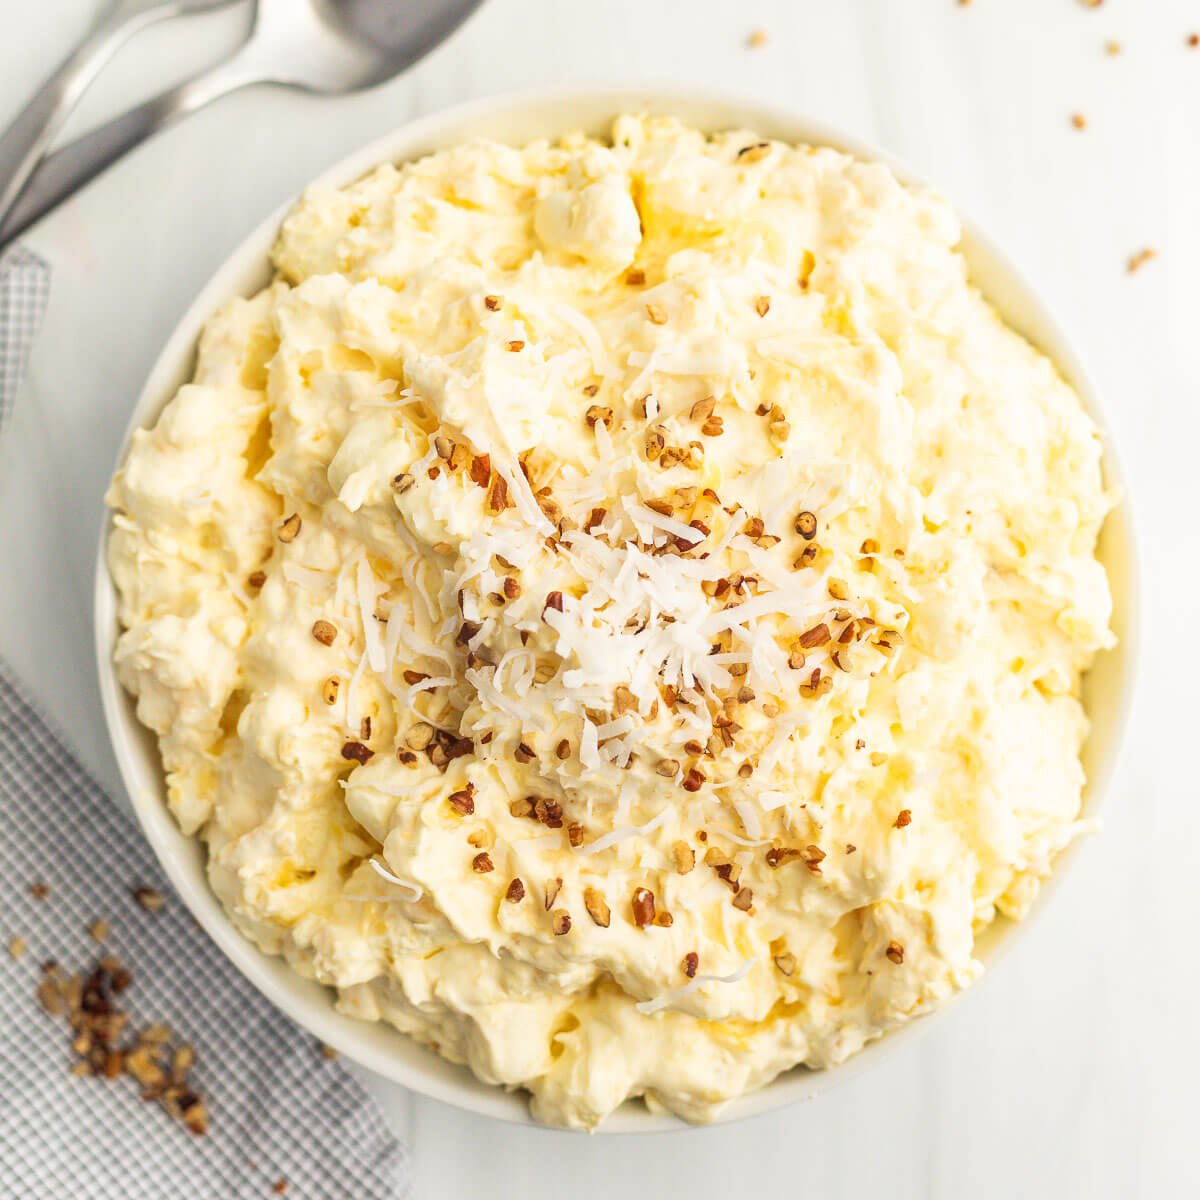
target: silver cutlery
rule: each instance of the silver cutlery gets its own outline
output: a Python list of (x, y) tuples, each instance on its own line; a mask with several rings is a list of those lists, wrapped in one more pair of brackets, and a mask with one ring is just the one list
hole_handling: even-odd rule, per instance
[(72, 109), (111, 57), (132, 36), (156, 21), (226, 5), (232, 0), (110, 0), (88, 34), (37, 91), (0, 138), (0, 225)]
[(244, 45), (227, 61), (137, 106), (44, 159), (6, 221), (0, 224), (0, 246), (11, 240), (134, 147), (165, 126), (231, 92), (258, 83), (271, 83), (320, 94), (348, 93), (376, 85), (397, 75), (452, 33), (478, 6), (482, 0), (258, 0), (253, 29)]

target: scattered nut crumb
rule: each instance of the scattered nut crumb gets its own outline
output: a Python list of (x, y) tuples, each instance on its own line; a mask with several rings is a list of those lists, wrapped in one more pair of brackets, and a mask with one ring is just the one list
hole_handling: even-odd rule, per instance
[(1128, 258), (1127, 263), (1127, 272), (1133, 275), (1157, 256), (1157, 251), (1150, 247), (1145, 247)]
[(44, 900), (50, 895), (50, 889), (48, 885), (41, 881), (36, 881), (30, 884), (29, 891), (33, 899), (40, 900)]
[(133, 897), (141, 907), (151, 912), (158, 912), (164, 907), (165, 901), (163, 894), (156, 889), (140, 884), (133, 889)]
[(1081, 113), (1074, 113), (1071, 118), (1071, 123), (1074, 129), (1078, 131), (1083, 131), (1087, 126), (1087, 120)]
[(198, 1136), (207, 1133), (208, 1112), (202, 1096), (187, 1079), (195, 1061), (195, 1050), (186, 1043), (171, 1044), (171, 1032), (163, 1023), (149, 1025), (136, 1035), (128, 1034), (128, 1013), (117, 1005), (117, 998), (130, 986), (132, 975), (116, 958), (106, 955), (86, 974), (64, 975), (53, 960), (44, 963), (36, 997), (44, 1010), (52, 1016), (67, 1016), (70, 1022), (72, 1052), (77, 1056), (69, 1074), (114, 1080), (125, 1074), (138, 1083), (142, 1099), (159, 1103), (168, 1114)]
[(763, 47), (769, 42), (769, 36), (766, 30), (759, 28), (750, 32), (746, 39), (746, 45), (748, 49), (758, 49)]
[(648, 888), (636, 888), (633, 894), (632, 901), (632, 910), (635, 923), (640, 927), (646, 927), (654, 922), (656, 909), (654, 895)]
[(110, 931), (110, 926), (108, 920), (99, 918), (92, 921), (88, 926), (88, 933), (96, 942), (102, 942), (107, 939)]
[(301, 517), (297, 513), (293, 513), (280, 524), (277, 534), (279, 541), (290, 544), (300, 532), (302, 525)]
[(7, 946), (9, 954), (14, 960), (19, 959), (24, 956), (27, 950), (27, 943), (25, 938), (19, 935), (15, 935), (10, 938)]
[(887, 958), (894, 964), (899, 965), (903, 963), (905, 955), (903, 946), (894, 940), (889, 942), (885, 952)]

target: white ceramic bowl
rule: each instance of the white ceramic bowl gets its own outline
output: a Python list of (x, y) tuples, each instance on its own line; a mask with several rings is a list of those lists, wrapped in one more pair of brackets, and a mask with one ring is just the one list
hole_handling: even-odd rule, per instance
[[(332, 991), (300, 976), (279, 959), (262, 953), (236, 931), (207, 884), (202, 843), (181, 833), (168, 809), (156, 739), (138, 723), (131, 698), (119, 687), (111, 661), (117, 632), (115, 591), (105, 565), (106, 518), (97, 566), (95, 624), (101, 694), (114, 749), (132, 804), (167, 876), (200, 923), (239, 969), (282, 1010), (342, 1054), (407, 1087), (465, 1109), (516, 1122), (532, 1123), (524, 1096), (487, 1085), (387, 1025), (358, 1021), (335, 1012)], [(321, 185), (346, 185), (381, 163), (408, 160), (471, 138), (488, 137), (516, 144), (579, 129), (603, 134), (612, 116), (625, 110), (671, 113), (702, 129), (745, 128), (782, 141), (832, 145), (864, 158), (885, 161), (903, 178), (914, 179), (913, 173), (874, 149), (796, 115), (750, 101), (691, 91), (626, 88), (526, 93), (472, 103), (420, 119), (350, 155), (319, 178)], [(1094, 727), (1084, 755), (1089, 782), (1084, 797), (1085, 815), (1096, 815), (1113, 767), (1131, 696), (1136, 647), (1137, 572), (1128, 502), (1124, 500), (1105, 525), (1099, 551), (1114, 588), (1117, 649), (1102, 655), (1085, 682), (1085, 701)], [(198, 296), (163, 349), (135, 406), (125, 442), (135, 428), (151, 425), (179, 386), (190, 378), (197, 340), (204, 323), (226, 300), (254, 293), (270, 280), (269, 252), (291, 199), (246, 238)], [(1054, 360), (1103, 429), (1105, 424), (1093, 386), (1037, 295), (985, 236), (965, 221), (963, 246), (974, 280), (1007, 320)], [(720, 1120), (737, 1119), (815, 1095), (873, 1063), (901, 1040), (934, 1023), (925, 1017), (875, 1042), (846, 1064), (824, 1072), (791, 1071), (764, 1088), (725, 1107)], [(600, 1126), (607, 1133), (675, 1128), (680, 1123), (630, 1103)], [(990, 965), (1020, 927), (1000, 919), (981, 939), (978, 956)], [(1106, 442), (1105, 472), (1108, 484), (1122, 485), (1114, 448)], [(1074, 852), (1067, 851), (1053, 877), (1059, 879)]]

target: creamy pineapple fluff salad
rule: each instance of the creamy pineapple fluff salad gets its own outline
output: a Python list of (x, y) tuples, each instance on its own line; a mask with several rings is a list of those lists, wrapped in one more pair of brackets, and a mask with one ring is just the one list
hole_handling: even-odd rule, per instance
[(518, 148), (479, 141), (305, 196), (283, 224), (271, 286), (218, 312), (203, 333), (194, 377), (134, 443), (111, 488), (110, 567), (120, 593), (119, 675), (160, 742), (171, 807), (184, 831), (205, 839), (212, 886), (245, 936), (336, 991), (342, 1012), (392, 1024), (493, 1084), (527, 1089), (539, 1120), (591, 1128), (630, 1096), (697, 1122), (796, 1064), (825, 1068), (943, 1001), (979, 975), (975, 938), (1001, 914), (1019, 918), (1081, 822), (1081, 674), (1110, 638), (1110, 590), (1093, 548), (1107, 508), (1096, 428), (1049, 361), (1003, 324), (966, 278), (956, 219), (943, 200), (834, 150), (765, 142), (743, 131), (707, 136), (672, 119), (621, 116), (606, 142), (579, 135)]

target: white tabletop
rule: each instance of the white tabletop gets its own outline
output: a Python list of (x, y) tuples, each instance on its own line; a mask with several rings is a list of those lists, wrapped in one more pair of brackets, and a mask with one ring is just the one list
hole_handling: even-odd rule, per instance
[[(15, 665), (114, 795), (120, 791), (99, 713), (90, 636), (91, 571), (103, 489), (127, 414), (159, 346), (206, 277), (257, 220), (331, 161), (416, 114), (463, 99), (535, 83), (645, 81), (711, 85), (790, 105), (898, 153), (981, 221), (1039, 281), (1100, 383), (1133, 486), (1144, 556), (1147, 626), (1139, 702), (1102, 836), (1093, 842), (1028, 938), (939, 1028), (819, 1101), (733, 1126), (645, 1138), (574, 1136), (502, 1125), (376, 1085), (411, 1149), (420, 1200), (473, 1196), (541, 1198), (800, 1195), (828, 1198), (1168, 1198), (1200, 1195), (1197, 995), (1200, 991), (1200, 792), (1192, 766), (1200, 637), (1196, 631), (1200, 330), (1200, 51), (1186, 45), (1200, 21), (1196, 0), (974, 0), (491, 0), (463, 30), (407, 76), (371, 94), (329, 101), (262, 89), (229, 98), (145, 147), (28, 236), (55, 269), (51, 308), (0, 457), (0, 653)], [(75, 129), (224, 52), (240, 26), (228, 13), (153, 31), (127, 49), (91, 95)], [(7, 1), (0, 50), (0, 123), (84, 26), (96, 0)], [(1148, 245), (1160, 254), (1134, 276), (1126, 273), (1126, 257)]]

